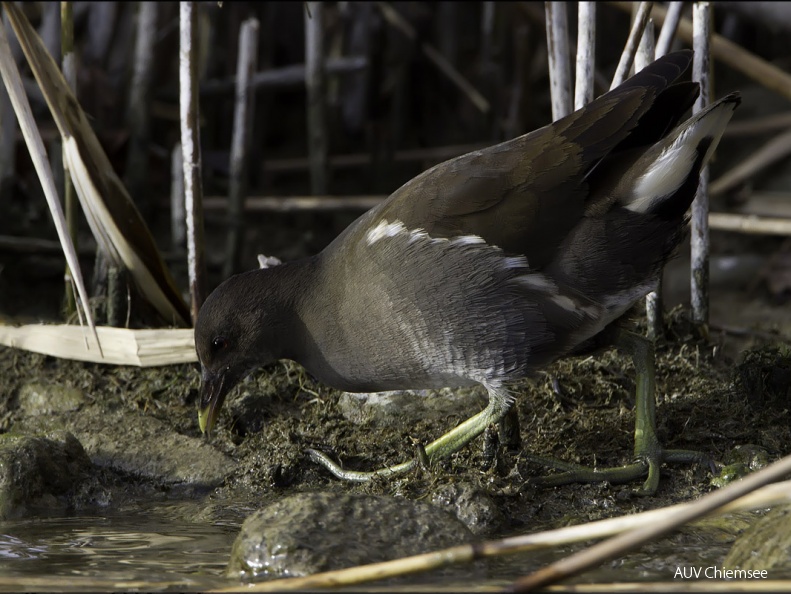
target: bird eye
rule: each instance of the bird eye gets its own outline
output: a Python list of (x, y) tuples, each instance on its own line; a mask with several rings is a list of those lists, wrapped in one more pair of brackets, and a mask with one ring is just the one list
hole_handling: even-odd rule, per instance
[(226, 338), (220, 336), (214, 338), (211, 345), (214, 352), (227, 348), (228, 342)]

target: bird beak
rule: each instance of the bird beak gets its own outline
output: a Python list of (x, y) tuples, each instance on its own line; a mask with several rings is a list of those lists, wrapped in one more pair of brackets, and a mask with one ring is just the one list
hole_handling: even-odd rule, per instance
[(201, 432), (205, 434), (209, 434), (215, 423), (218, 415), (226, 396), (233, 384), (234, 383), (226, 381), (226, 370), (224, 369), (214, 372), (203, 367), (201, 375), (200, 404), (198, 415), (199, 424)]

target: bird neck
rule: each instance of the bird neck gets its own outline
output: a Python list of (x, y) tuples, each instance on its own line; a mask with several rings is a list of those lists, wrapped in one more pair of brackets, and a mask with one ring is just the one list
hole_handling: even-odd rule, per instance
[(255, 286), (251, 292), (256, 298), (249, 306), (254, 319), (267, 319), (267, 332), (260, 338), (267, 342), (267, 350), (271, 350), (273, 345), (277, 345), (277, 352), (271, 353), (280, 358), (298, 359), (305, 340), (305, 332), (302, 320), (303, 301), (317, 282), (316, 256), (278, 265), (267, 269), (254, 271)]

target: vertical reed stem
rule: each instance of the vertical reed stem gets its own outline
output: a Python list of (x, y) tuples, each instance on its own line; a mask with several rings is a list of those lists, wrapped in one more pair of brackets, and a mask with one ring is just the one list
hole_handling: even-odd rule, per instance
[(576, 64), (575, 89), (574, 110), (579, 109), (594, 99), (594, 79), (595, 69), (596, 3), (592, 1), (580, 1), (578, 8), (578, 30)]
[(237, 57), (236, 90), (232, 141), (230, 155), (230, 183), (228, 217), (228, 233), (225, 259), (222, 277), (227, 278), (238, 268), (243, 234), (243, 219), (242, 215), (243, 205), (247, 192), (248, 164), (254, 117), (254, 94), (249, 85), (251, 79), (257, 68), (258, 40), (259, 23), (257, 19), (251, 18), (241, 24), (239, 38), (239, 47)]
[[(692, 314), (694, 321), (700, 324), (707, 324), (709, 315), (709, 229), (708, 223), (709, 201), (708, 191), (709, 173), (707, 166), (701, 173), (697, 194), (692, 206), (691, 237), (691, 269), (690, 273)], [(710, 90), (710, 50), (711, 28), (711, 3), (707, 1), (693, 3), (693, 46), (694, 50), (693, 71), (693, 80), (700, 83), (700, 94), (693, 107), (693, 113), (697, 113), (709, 104)]]
[[(646, 298), (647, 335), (650, 340), (655, 340), (664, 334), (663, 322), (662, 283), (662, 275), (660, 274), (656, 290), (649, 293)], [(655, 57), (654, 32), (654, 27), (653, 22), (650, 18), (640, 41), (635, 58), (635, 74), (653, 62)]]
[(545, 3), (546, 27), (548, 50), (548, 57), (552, 103), (552, 115), (554, 122), (572, 112), (572, 106), (569, 55), (567, 7), (566, 2), (550, 1)]
[(183, 154), (180, 141), (173, 147), (171, 157), (171, 245), (173, 250), (178, 253), (184, 249), (186, 240), (186, 219), (184, 191), (184, 177)]
[(152, 82), (153, 78), (154, 48), (157, 32), (158, 2), (139, 2), (136, 26), (133, 69), (127, 112), (130, 134), (125, 176), (125, 183), (130, 196), (144, 212), (150, 212), (153, 206), (147, 192), (149, 172), (148, 157), (150, 134), (150, 120), (149, 109)]
[[(61, 41), (62, 69), (65, 80), (76, 96), (76, 70), (75, 57), (73, 51), (73, 3), (69, 1), (62, 1), (60, 5), (61, 13)], [(78, 250), (78, 203), (68, 166), (67, 160), (63, 157), (64, 197), (64, 207), (68, 233), (76, 250)], [(67, 264), (64, 272), (65, 296), (65, 315), (68, 320), (76, 311), (77, 307), (72, 274)]]
[(328, 149), (325, 100), (326, 77), (323, 51), (324, 43), (324, 6), (322, 2), (307, 2), (309, 12), (305, 16), (306, 70), (308, 137), (311, 181), (311, 192), (315, 195), (325, 195), (327, 191)]
[(618, 65), (610, 88), (612, 89), (623, 83), (626, 79), (633, 63), (637, 48), (639, 42), (645, 29), (651, 13), (653, 2), (640, 2), (637, 13)]
[(683, 8), (684, 2), (680, 1), (672, 1), (668, 3), (667, 11), (659, 37), (656, 43), (655, 57), (660, 58), (669, 52), (677, 30)]
[(188, 270), (190, 286), (191, 304), (191, 317), (194, 324), (206, 294), (206, 270), (204, 256), (201, 163), (198, 90), (197, 57), (198, 53), (197, 42), (198, 19), (196, 3), (191, 1), (180, 2), (180, 43), (179, 58), (181, 139), (183, 155), (185, 202), (187, 225)]

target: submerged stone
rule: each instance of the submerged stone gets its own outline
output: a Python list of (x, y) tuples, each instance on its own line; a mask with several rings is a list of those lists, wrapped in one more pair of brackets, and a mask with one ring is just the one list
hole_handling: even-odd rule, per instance
[(779, 572), (783, 571), (785, 576), (791, 575), (791, 504), (773, 508), (763, 517), (756, 522), (735, 541), (723, 563), (724, 567), (732, 569), (755, 570), (771, 570), (771, 576), (779, 580)]
[(245, 579), (305, 576), (324, 571), (389, 560), (471, 542), (476, 538), (461, 522), (448, 513), (430, 504), (381, 496), (320, 492), (291, 495), (256, 512), (246, 519), (234, 544), (227, 572), (229, 576)]
[(769, 455), (765, 448), (754, 444), (736, 445), (732, 450), (728, 452), (724, 458), (724, 466), (717, 475), (711, 478), (710, 482), (712, 486), (719, 488), (726, 486), (732, 482), (741, 478), (768, 465), (769, 461)]

